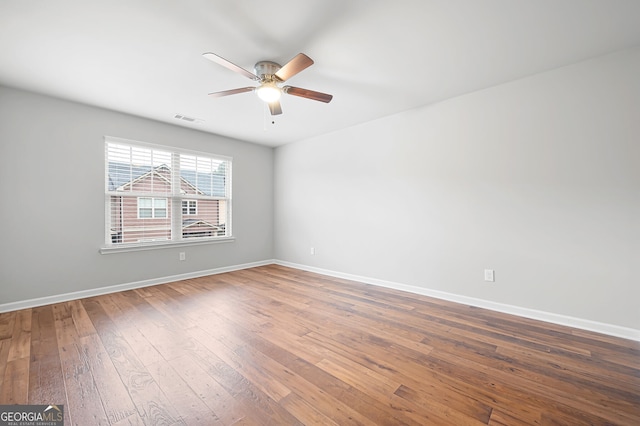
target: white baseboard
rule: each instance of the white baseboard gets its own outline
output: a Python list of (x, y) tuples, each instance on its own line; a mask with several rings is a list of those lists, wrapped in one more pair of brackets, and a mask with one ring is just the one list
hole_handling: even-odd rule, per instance
[(505, 304), (419, 287), (361, 276), (344, 273), (274, 259), (273, 263), (284, 266), (330, 276), (408, 292), (468, 305), (551, 323), (604, 334), (636, 341), (640, 341), (640, 330), (604, 323), (547, 312)]
[(173, 282), (188, 279), (245, 269), (272, 264), (274, 260), (266, 260), (264, 261), (254, 262), (187, 273), (122, 284), (56, 295), (2, 304), (0, 304), (0, 313), (36, 307), (50, 304), (91, 297), (128, 290)]
[(362, 276), (344, 273), (275, 259), (261, 261), (211, 269), (104, 287), (8, 303), (0, 304), (0, 313), (29, 308), (112, 293), (210, 275), (213, 275), (261, 266), (275, 264), (325, 275), (379, 286), (427, 296), (523, 317), (619, 337), (636, 341), (640, 341), (640, 330), (578, 318), (510, 305), (414, 286)]

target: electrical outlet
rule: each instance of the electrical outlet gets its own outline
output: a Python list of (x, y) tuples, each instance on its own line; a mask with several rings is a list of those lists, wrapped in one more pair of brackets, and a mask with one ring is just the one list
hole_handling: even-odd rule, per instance
[(179, 255), (179, 260), (181, 261), (185, 261), (186, 259), (186, 253), (184, 252), (180, 252)]
[(490, 282), (494, 282), (495, 280), (495, 274), (494, 270), (490, 269), (485, 269), (484, 272), (484, 281)]
[(310, 248), (310, 253), (311, 255), (315, 255), (316, 253), (315, 248), (313, 247)]

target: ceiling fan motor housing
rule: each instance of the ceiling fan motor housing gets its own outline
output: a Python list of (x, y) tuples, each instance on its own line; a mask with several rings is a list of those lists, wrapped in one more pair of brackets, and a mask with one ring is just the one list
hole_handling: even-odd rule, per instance
[(270, 61), (261, 61), (256, 63), (254, 67), (255, 73), (262, 81), (265, 76), (274, 76), (275, 74), (281, 67), (280, 65), (274, 62)]

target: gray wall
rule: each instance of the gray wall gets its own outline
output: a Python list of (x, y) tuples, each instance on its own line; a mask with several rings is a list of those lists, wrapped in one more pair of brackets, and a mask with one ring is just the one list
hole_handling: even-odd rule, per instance
[[(8, 88), (0, 86), (0, 182), (2, 235), (0, 239), (0, 304), (158, 278), (271, 259), (273, 246), (273, 149), (192, 130)], [(103, 255), (97, 251), (104, 242), (104, 135), (179, 147), (233, 157), (233, 229), (236, 242)], [(186, 252), (187, 260), (180, 263), (178, 254), (181, 250)]]
[[(275, 258), (296, 264), (386, 281), (607, 324), (640, 329), (638, 268), (640, 264), (640, 50), (634, 49), (541, 74), (276, 149), (275, 160)], [(483, 269), (496, 269), (496, 283), (483, 282)]]
[[(640, 50), (635, 49), (556, 70), (276, 149), (264, 147), (0, 86), (0, 223), (4, 224), (0, 241), (0, 304), (158, 278), (276, 258), (288, 262), (635, 329), (640, 329), (637, 269), (640, 262), (640, 120)], [(168, 145), (234, 157), (234, 233), (237, 240), (231, 243), (103, 255), (97, 253), (104, 239), (103, 135)], [(496, 269), (496, 283), (482, 282), (484, 268)], [(187, 262), (178, 261), (178, 251), (187, 251)]]

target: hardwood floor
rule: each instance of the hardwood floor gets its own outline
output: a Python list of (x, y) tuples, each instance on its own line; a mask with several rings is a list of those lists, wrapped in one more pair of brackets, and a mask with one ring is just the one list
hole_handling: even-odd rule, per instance
[(359, 424), (412, 425), (443, 424), (459, 425), (600, 424), (640, 425), (640, 343), (316, 274), (272, 265), (19, 311), (0, 314), (0, 404), (64, 404), (66, 425), (279, 425), (302, 424), (339, 425)]

